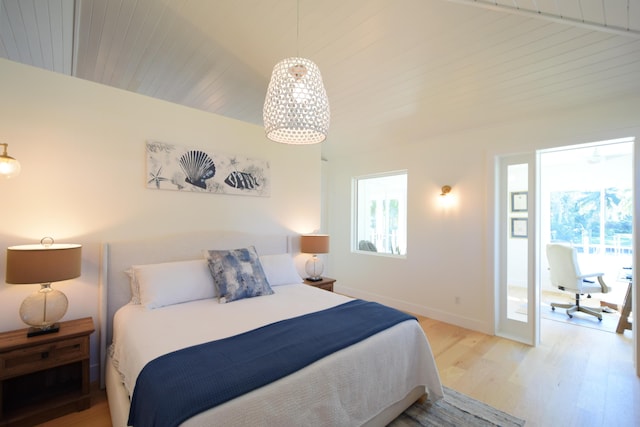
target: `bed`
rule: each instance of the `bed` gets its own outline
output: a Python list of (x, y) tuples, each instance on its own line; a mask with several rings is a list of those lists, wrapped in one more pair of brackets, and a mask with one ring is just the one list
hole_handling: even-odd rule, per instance
[[(153, 363), (177, 353), (184, 354), (194, 348), (215, 345), (265, 331), (282, 324), (287, 326), (311, 319), (329, 324), (335, 311), (354, 305), (375, 305), (301, 284), (291, 254), (297, 252), (294, 236), (257, 235), (232, 232), (203, 232), (134, 241), (109, 242), (103, 245), (101, 273), (101, 310), (100, 335), (103, 372), (102, 382), (106, 387), (113, 426), (127, 426), (130, 412), (139, 414), (134, 425), (153, 425), (155, 421), (138, 420), (149, 411), (140, 409), (140, 401), (154, 402), (146, 407), (160, 410), (169, 405), (156, 403), (155, 399), (171, 393), (159, 393), (152, 398), (142, 396), (145, 375)], [(334, 350), (284, 376), (193, 414), (189, 413), (178, 424), (185, 426), (238, 425), (386, 425), (417, 400), (428, 394), (431, 399), (442, 398), (442, 388), (431, 350), (422, 329), (416, 321), (400, 318), (395, 323), (356, 342)], [(216, 256), (231, 249), (246, 251), (253, 247), (271, 292), (260, 296), (237, 298), (222, 286), (212, 294), (201, 283), (232, 268), (215, 263)], [(297, 336), (312, 340), (313, 327), (305, 326)], [(219, 303), (224, 295), (233, 297), (225, 303)], [(182, 378), (183, 374), (169, 375), (163, 378)], [(269, 361), (269, 353), (257, 359)], [(181, 363), (181, 368), (199, 364)], [(334, 333), (341, 332), (342, 326), (336, 327)], [(151, 385), (146, 390), (162, 389)], [(177, 393), (185, 397), (191, 393)], [(156, 417), (165, 418), (160, 412)]]

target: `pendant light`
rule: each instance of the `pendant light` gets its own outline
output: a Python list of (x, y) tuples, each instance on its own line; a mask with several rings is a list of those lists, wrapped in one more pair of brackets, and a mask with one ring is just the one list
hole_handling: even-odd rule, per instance
[[(291, 57), (283, 60), (275, 65), (267, 91), (263, 112), (263, 117), (266, 135), (271, 140), (282, 143), (291, 144), (312, 144), (319, 143), (325, 140), (327, 135), (330, 121), (330, 113), (329, 104), (319, 68), (311, 60), (299, 57)], [(297, 6), (297, 44), (299, 37), (299, 0)]]

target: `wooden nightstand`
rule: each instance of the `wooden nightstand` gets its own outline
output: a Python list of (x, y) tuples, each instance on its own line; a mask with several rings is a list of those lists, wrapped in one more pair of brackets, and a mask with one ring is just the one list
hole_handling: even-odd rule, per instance
[(27, 329), (0, 333), (0, 426), (30, 426), (75, 411), (86, 409), (90, 407), (89, 366), (90, 351), (89, 336), (94, 330), (93, 320), (90, 317), (76, 320), (60, 322), (60, 332), (27, 338)]
[(333, 286), (336, 281), (336, 279), (334, 279), (326, 277), (322, 277), (322, 280), (318, 281), (310, 281), (305, 279), (304, 282), (305, 284), (313, 286), (322, 289), (333, 292)]

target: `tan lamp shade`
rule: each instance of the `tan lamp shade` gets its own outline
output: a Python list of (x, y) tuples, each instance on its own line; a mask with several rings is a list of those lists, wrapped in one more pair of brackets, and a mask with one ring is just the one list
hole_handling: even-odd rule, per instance
[(10, 284), (37, 284), (63, 281), (81, 276), (81, 244), (54, 244), (47, 246), (38, 244), (7, 247), (6, 282)]
[(323, 234), (315, 234), (313, 235), (302, 235), (300, 245), (301, 243), (301, 252), (303, 253), (316, 254), (329, 253), (329, 235)]

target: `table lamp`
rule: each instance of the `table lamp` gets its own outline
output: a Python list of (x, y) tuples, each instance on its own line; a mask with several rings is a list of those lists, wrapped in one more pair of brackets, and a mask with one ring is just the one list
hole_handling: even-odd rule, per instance
[(328, 253), (329, 251), (329, 236), (324, 234), (315, 234), (311, 235), (301, 235), (301, 252), (304, 253), (314, 254), (305, 264), (305, 270), (308, 276), (305, 280), (314, 281), (318, 281), (322, 280), (321, 275), (323, 271), (323, 263), (321, 259), (317, 257), (317, 254)]
[(56, 322), (62, 318), (67, 311), (68, 303), (67, 297), (60, 291), (51, 288), (51, 283), (75, 278), (81, 275), (81, 244), (55, 244), (51, 238), (43, 238), (39, 244), (12, 246), (7, 248), (6, 277), (6, 283), (13, 284), (40, 284), (41, 288), (23, 301), (20, 308), (20, 316), (24, 323), (30, 326), (27, 335), (28, 337), (58, 332), (60, 327)]

